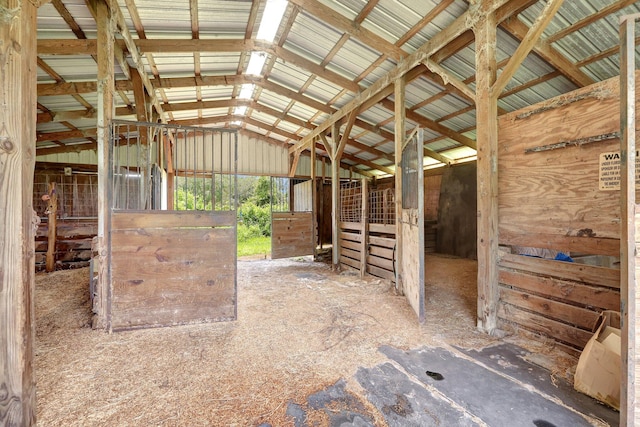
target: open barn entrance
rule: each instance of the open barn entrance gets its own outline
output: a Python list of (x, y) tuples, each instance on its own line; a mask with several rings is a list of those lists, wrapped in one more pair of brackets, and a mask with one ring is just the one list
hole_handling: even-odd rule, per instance
[(107, 247), (106, 282), (98, 286), (93, 309), (109, 331), (236, 319), (236, 184), (237, 142), (236, 133), (231, 131), (115, 121), (112, 126), (109, 177), (109, 211), (106, 218), (109, 232)]

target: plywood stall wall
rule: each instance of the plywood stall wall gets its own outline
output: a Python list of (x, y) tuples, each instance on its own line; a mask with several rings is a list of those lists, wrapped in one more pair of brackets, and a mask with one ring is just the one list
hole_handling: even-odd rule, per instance
[[(571, 347), (582, 349), (589, 338), (599, 312), (604, 309), (619, 310), (619, 271), (615, 267), (615, 257), (619, 257), (620, 202), (618, 190), (612, 189), (616, 171), (615, 159), (619, 149), (619, 90), (617, 77), (500, 117), (498, 166), (499, 180), (499, 242), (503, 246), (499, 264), (500, 297), (499, 312), (499, 326), (505, 328), (518, 327), (545, 334)], [(588, 254), (591, 259), (607, 259), (606, 267), (528, 257), (512, 253), (512, 245), (568, 252), (578, 260)]]

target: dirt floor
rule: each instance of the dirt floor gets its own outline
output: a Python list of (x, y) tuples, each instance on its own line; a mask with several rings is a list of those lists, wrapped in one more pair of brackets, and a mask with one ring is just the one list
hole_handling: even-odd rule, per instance
[[(238, 260), (238, 320), (233, 322), (184, 326), (108, 334), (91, 328), (88, 288), (88, 268), (36, 275), (36, 360), (38, 421), (41, 426), (178, 426), (255, 426), (266, 423), (276, 426), (292, 425), (293, 420), (285, 414), (289, 402), (305, 402), (307, 396), (344, 378), (348, 389), (357, 396), (362, 394), (353, 376), (359, 367), (371, 367), (385, 359), (378, 349), (382, 344), (407, 349), (428, 345), (447, 344), (473, 348), (486, 346), (498, 339), (475, 331), (477, 262), (442, 256), (428, 256), (426, 264), (426, 323), (419, 326), (405, 298), (396, 295), (391, 282), (371, 277), (361, 279), (352, 272), (333, 273), (326, 264), (312, 262), (309, 258), (282, 260)], [(505, 338), (536, 353), (541, 362), (559, 376), (569, 376), (576, 360), (548, 343), (513, 337)], [(322, 420), (308, 420), (310, 425), (324, 425)], [(385, 425), (380, 416), (375, 422)]]

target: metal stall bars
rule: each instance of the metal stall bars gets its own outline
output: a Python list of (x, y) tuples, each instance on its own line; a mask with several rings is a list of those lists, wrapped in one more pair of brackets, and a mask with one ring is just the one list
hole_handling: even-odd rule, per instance
[(97, 313), (105, 318), (109, 331), (236, 319), (237, 313), (237, 254), (236, 243), (237, 133), (231, 130), (173, 126), (151, 123), (114, 121), (112, 127), (110, 178), (110, 198), (108, 253), (108, 285), (106, 289), (106, 313)]

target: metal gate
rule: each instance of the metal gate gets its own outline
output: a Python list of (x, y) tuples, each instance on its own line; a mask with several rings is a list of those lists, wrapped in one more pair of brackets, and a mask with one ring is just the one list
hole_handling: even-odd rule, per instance
[(421, 323), (425, 318), (424, 289), (424, 212), (423, 145), (423, 133), (422, 129), (417, 129), (403, 144), (401, 160), (402, 180), (402, 206), (400, 218), (400, 228), (402, 235), (401, 258), (398, 263), (399, 274), (405, 296), (416, 313)]
[[(271, 185), (272, 244), (271, 253), (271, 258), (276, 259), (308, 255), (314, 255), (315, 246), (313, 217), (311, 196), (313, 181), (306, 181), (295, 184), (288, 178), (272, 178)], [(293, 186), (293, 198), (291, 192)]]
[(237, 314), (236, 195), (237, 135), (235, 131), (189, 127), (178, 127), (159, 124), (113, 121), (111, 142), (109, 236), (108, 245), (109, 259), (106, 323), (108, 330), (119, 330), (236, 319)]

